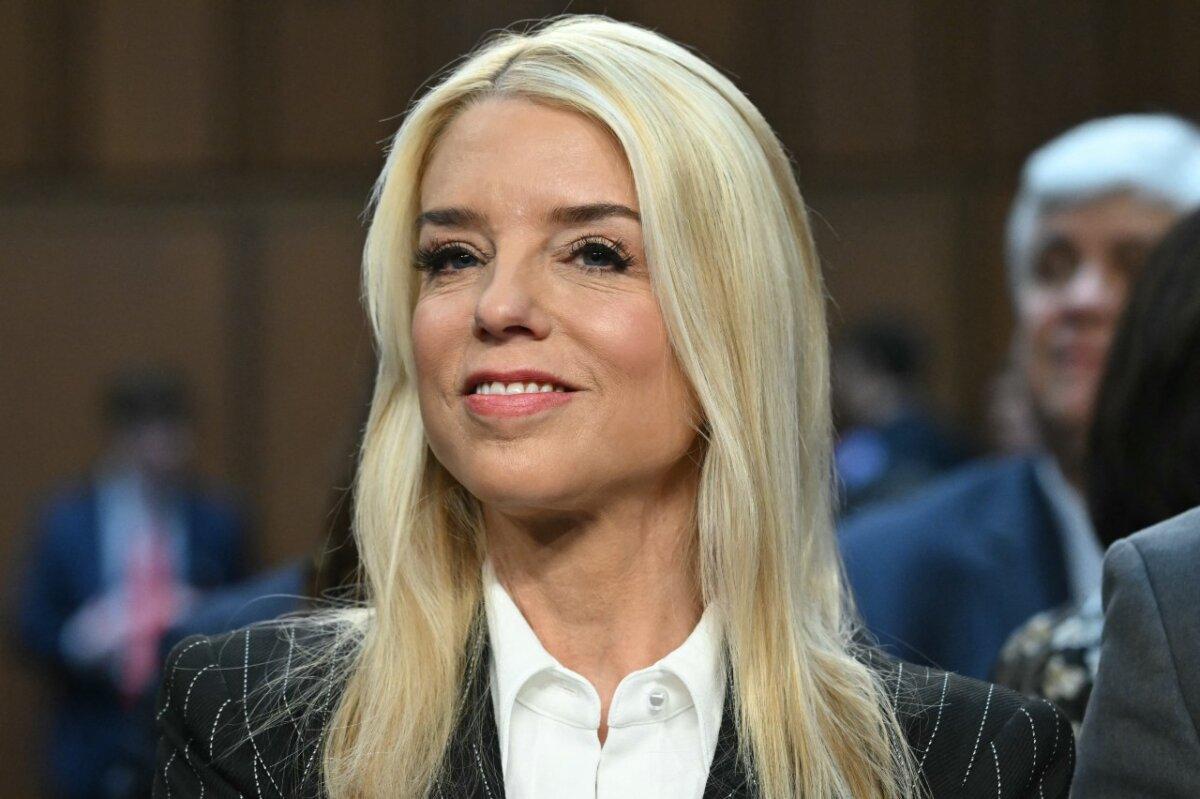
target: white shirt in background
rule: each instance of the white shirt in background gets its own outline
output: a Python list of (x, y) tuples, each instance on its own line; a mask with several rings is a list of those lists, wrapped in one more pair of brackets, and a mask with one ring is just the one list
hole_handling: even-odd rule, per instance
[(703, 794), (715, 748), (725, 700), (726, 676), (722, 642), (714, 611), (706, 610), (686, 642), (653, 665), (629, 674), (619, 683), (610, 706), (606, 741), (602, 747), (598, 737), (601, 705), (597, 691), (585, 678), (561, 665), (542, 645), (488, 563), (483, 568), (484, 595), (491, 649), (490, 679), (506, 793), (512, 799), (699, 799)]
[(1048, 499), (1051, 510), (1058, 524), (1058, 532), (1062, 542), (1070, 595), (1072, 603), (1081, 604), (1100, 592), (1103, 567), (1104, 550), (1096, 537), (1083, 497), (1069, 484), (1055, 460), (1049, 456), (1038, 459), (1035, 466), (1037, 478)]

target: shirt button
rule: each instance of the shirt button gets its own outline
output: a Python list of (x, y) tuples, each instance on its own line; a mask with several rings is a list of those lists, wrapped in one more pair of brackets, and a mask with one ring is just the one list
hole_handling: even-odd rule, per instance
[(663, 710), (667, 704), (668, 694), (663, 688), (654, 688), (648, 692), (648, 702), (651, 713), (657, 713)]

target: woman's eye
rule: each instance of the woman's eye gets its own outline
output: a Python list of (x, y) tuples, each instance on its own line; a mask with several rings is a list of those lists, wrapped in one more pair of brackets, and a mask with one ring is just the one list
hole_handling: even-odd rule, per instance
[(1067, 282), (1070, 278), (1078, 264), (1078, 257), (1072, 249), (1060, 246), (1052, 246), (1041, 253), (1035, 262), (1034, 275), (1038, 283), (1047, 286), (1058, 286)]
[(582, 245), (575, 250), (574, 257), (585, 267), (593, 269), (613, 269), (618, 271), (622, 270), (628, 266), (629, 260), (614, 248), (607, 245), (595, 242), (590, 242)]
[(475, 254), (462, 247), (452, 246), (419, 251), (417, 258), (418, 267), (423, 270), (434, 274), (465, 269), (476, 265), (480, 262)]
[(469, 267), (474, 265), (477, 261), (474, 255), (464, 250), (461, 250), (450, 254), (445, 258), (447, 265), (455, 269), (460, 269)]

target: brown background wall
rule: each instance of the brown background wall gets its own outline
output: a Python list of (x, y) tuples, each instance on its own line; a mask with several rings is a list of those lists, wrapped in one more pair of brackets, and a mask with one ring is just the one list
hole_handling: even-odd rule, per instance
[[(363, 233), (360, 216), (385, 138), (424, 79), (497, 27), (562, 11), (566, 2), (323, 0), (0, 0), (0, 453), (0, 562), (16, 569), (26, 543), (24, 517), (34, 496), (84, 466), (100, 445), (94, 409), (99, 380), (131, 357), (180, 363), (197, 388), (202, 415), (201, 462), (205, 472), (230, 481), (255, 504), (261, 560), (272, 564), (307, 551), (321, 527), (326, 502), (359, 408), (371, 355), (357, 300), (357, 264)], [(743, 2), (571, 2), (572, 12), (601, 12), (646, 24), (692, 45), (732, 75), (771, 120), (795, 156), (826, 261), (835, 325), (883, 311), (904, 311), (917, 318), (935, 344), (934, 394), (966, 420), (978, 419), (983, 385), (1002, 359), (1009, 323), (1000, 250), (1002, 220), (1020, 161), (1036, 144), (1073, 123), (1100, 114), (1161, 108), (1200, 117), (1200, 5), (1192, 0), (1026, 0), (986, 4), (962, 0)], [(36, 737), (26, 733), (38, 715), (35, 681), (7, 654), (0, 661), (6, 718), (0, 728), (0, 792), (17, 799), (32, 795)]]

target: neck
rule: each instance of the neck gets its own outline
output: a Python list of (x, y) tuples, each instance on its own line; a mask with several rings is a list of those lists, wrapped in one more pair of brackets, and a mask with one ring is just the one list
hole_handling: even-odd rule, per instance
[(1042, 440), (1057, 464), (1067, 483), (1082, 495), (1084, 489), (1083, 463), (1086, 446), (1086, 432), (1065, 426), (1044, 422), (1039, 426)]
[(485, 510), (489, 553), (498, 577), (546, 650), (563, 665), (590, 680), (601, 699), (601, 741), (605, 738), (608, 708), (618, 683), (629, 673), (651, 665), (681, 645), (695, 627), (703, 610), (694, 551), (694, 487), (609, 501), (601, 514), (549, 520), (518, 519), (490, 509)]

